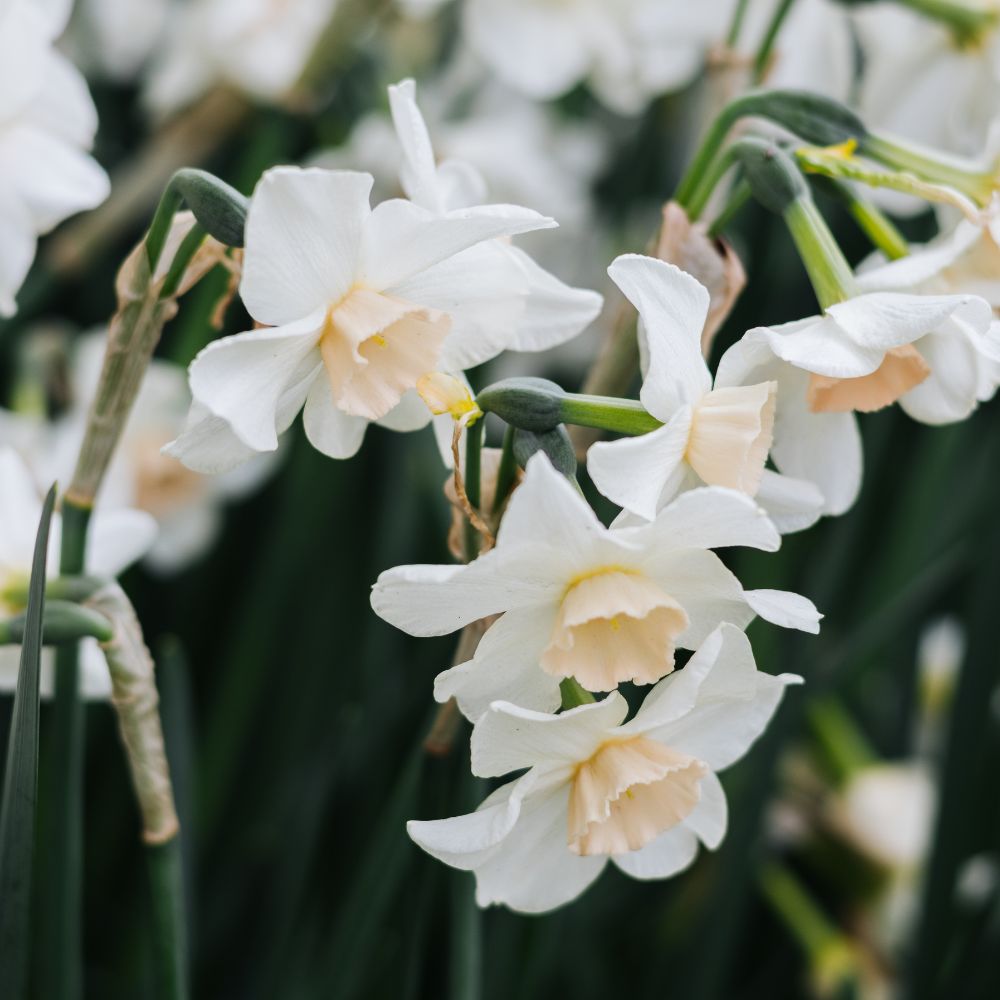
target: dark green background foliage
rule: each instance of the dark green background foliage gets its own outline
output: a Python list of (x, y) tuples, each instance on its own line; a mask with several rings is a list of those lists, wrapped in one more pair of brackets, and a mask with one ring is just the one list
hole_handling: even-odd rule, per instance
[[(135, 570), (125, 579), (158, 660), (165, 726), (178, 790), (189, 884), (195, 996), (214, 998), (538, 998), (554, 996), (688, 1000), (806, 997), (807, 970), (801, 951), (758, 894), (755, 872), (777, 850), (764, 837), (767, 806), (779, 784), (782, 755), (811, 739), (805, 720), (809, 700), (835, 690), (878, 750), (889, 758), (907, 755), (913, 714), (915, 645), (922, 626), (945, 610), (959, 615), (970, 636), (943, 762), (943, 803), (918, 926), (902, 968), (909, 996), (981, 998), (1000, 996), (1000, 901), (960, 910), (954, 898), (955, 873), (963, 860), (1000, 840), (1000, 732), (989, 702), (998, 678), (998, 600), (1000, 596), (1000, 405), (994, 401), (962, 425), (941, 429), (918, 426), (896, 410), (863, 419), (866, 482), (852, 513), (787, 539), (778, 555), (741, 552), (726, 557), (746, 585), (794, 589), (810, 596), (826, 615), (819, 638), (756, 624), (750, 631), (761, 669), (804, 674), (807, 686), (791, 690), (765, 738), (723, 778), (731, 801), (731, 829), (721, 849), (675, 880), (640, 885), (611, 870), (580, 901), (543, 918), (474, 909), (471, 878), (425, 857), (405, 836), (404, 820), (465, 812), (483, 796), (485, 783), (469, 778), (465, 729), (450, 757), (429, 758), (421, 747), (434, 712), (431, 679), (451, 658), (454, 639), (414, 640), (382, 623), (368, 607), (368, 588), (382, 569), (401, 563), (447, 560), (443, 471), (429, 434), (401, 436), (373, 429), (359, 457), (340, 463), (322, 457), (294, 430), (280, 472), (259, 495), (231, 509), (221, 541), (205, 559), (176, 579), (157, 580)], [(100, 704), (88, 708), (85, 939), (87, 997), (115, 1000), (149, 995), (148, 889), (135, 810), (111, 711)], [(362, 110), (384, 100), (380, 68), (360, 60), (311, 119), (262, 110), (205, 166), (247, 193), (262, 169), (342, 137)], [(655, 104), (634, 127), (619, 130), (617, 155), (598, 189), (609, 218), (645, 213), (650, 233), (680, 171), (690, 94)], [(719, 344), (753, 325), (804, 316), (816, 308), (804, 274), (778, 221), (750, 206), (729, 232), (747, 265), (750, 283)], [(57, 316), (84, 328), (111, 315), (114, 267), (141, 232), (138, 225), (72, 281), (53, 283), (37, 268), (22, 297), (23, 311), (0, 335), (0, 371), (10, 373), (19, 334), (29, 321)], [(209, 335), (207, 317), (225, 277), (217, 273), (192, 294), (166, 332), (161, 354), (186, 363)], [(136, 147), (139, 116), (131, 92), (98, 91), (102, 125), (98, 156), (108, 165), (123, 160)], [(786, 858), (835, 922), (850, 920), (854, 871), (849, 861), (829, 875), (794, 854)], [(853, 261), (865, 252), (860, 238), (837, 209), (823, 202)], [(583, 94), (564, 102), (568, 115), (601, 115)], [(579, 375), (545, 368), (534, 372), (576, 389)], [(246, 320), (236, 305), (226, 328), (234, 333)], [(916, 236), (931, 232), (926, 218), (911, 228)]]

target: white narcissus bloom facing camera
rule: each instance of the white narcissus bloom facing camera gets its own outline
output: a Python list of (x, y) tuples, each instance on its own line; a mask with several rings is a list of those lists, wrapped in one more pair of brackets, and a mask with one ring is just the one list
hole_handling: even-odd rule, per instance
[(358, 450), (369, 422), (376, 421), (397, 431), (425, 427), (431, 415), (414, 391), (420, 376), (437, 370), (458, 371), (490, 359), (517, 340), (525, 307), (523, 295), (512, 299), (506, 274), (483, 270), (480, 256), (461, 253), (481, 242), (555, 225), (552, 220), (517, 206), (489, 205), (438, 214), (399, 198), (369, 207), (370, 174), (284, 167), (267, 171), (257, 186), (249, 208), (241, 297), (260, 328), (216, 341), (203, 350), (189, 368), (193, 403), (188, 429), (167, 450), (196, 471), (219, 472), (241, 463), (255, 452), (272, 451), (303, 406), (305, 431), (313, 446), (332, 458), (348, 458)]
[(499, 903), (522, 912), (544, 912), (576, 899), (601, 873), (609, 861), (638, 880), (667, 878), (687, 868), (696, 858), (699, 841), (712, 850), (722, 842), (727, 826), (726, 796), (715, 773), (738, 761), (763, 731), (776, 710), (786, 686), (802, 679), (792, 674), (770, 675), (757, 670), (747, 636), (730, 624), (711, 631), (684, 669), (663, 680), (649, 692), (634, 719), (624, 724), (629, 706), (620, 694), (555, 715), (542, 714), (504, 702), (494, 702), (472, 730), (472, 771), (480, 777), (497, 777), (527, 768), (527, 773), (495, 790), (473, 813), (449, 819), (407, 823), (408, 834), (423, 849), (450, 866), (475, 873), (477, 902), (482, 906)]
[[(25, 610), (11, 595), (25, 586), (29, 580), (34, 546), (42, 509), (42, 498), (37, 485), (23, 461), (11, 448), (0, 446), (0, 614), (12, 616)], [(95, 512), (90, 527), (85, 565), (88, 573), (95, 576), (115, 577), (145, 554), (156, 538), (156, 521), (142, 511), (124, 510)], [(97, 698), (110, 696), (110, 678), (103, 655), (92, 640), (83, 643), (82, 691), (85, 697)], [(19, 666), (19, 647), (0, 647), (0, 690), (14, 690)], [(58, 575), (62, 517), (57, 513), (52, 517), (46, 571), (51, 579)], [(53, 678), (51, 656), (43, 658), (41, 685), (44, 697), (51, 694)]]
[(780, 530), (800, 530), (817, 520), (824, 500), (812, 482), (792, 479), (765, 468), (772, 441), (776, 407), (781, 405), (776, 381), (736, 384), (713, 378), (702, 355), (702, 336), (710, 305), (709, 293), (696, 279), (669, 263), (639, 255), (623, 255), (610, 265), (609, 274), (640, 313), (639, 336), (644, 378), (639, 398), (646, 410), (665, 426), (640, 436), (593, 444), (588, 453), (588, 471), (600, 492), (632, 514), (650, 520), (681, 491), (706, 484), (731, 488), (756, 497)]
[(52, 44), (65, 28), (71, 3), (57, 0), (0, 0), (0, 317), (16, 313), (16, 296), (35, 258), (37, 239), (69, 216), (100, 204), (110, 192), (106, 172), (85, 152), (91, 148), (97, 128), (97, 115), (84, 78)]
[(554, 711), (560, 704), (560, 681), (573, 676), (588, 691), (609, 691), (625, 681), (651, 685), (673, 669), (676, 648), (693, 649), (723, 621), (744, 628), (756, 614), (779, 625), (817, 633), (820, 615), (808, 599), (782, 591), (746, 591), (710, 548), (741, 545), (774, 552), (781, 542), (773, 525), (752, 499), (735, 491), (714, 487), (687, 492), (665, 508), (653, 523), (633, 528), (605, 528), (584, 500), (542, 453), (529, 460), (524, 481), (511, 498), (494, 549), (465, 566), (423, 565), (397, 567), (382, 573), (373, 589), (372, 606), (381, 617), (410, 634), (426, 636), (450, 633), (476, 620), (503, 614), (484, 635), (472, 660), (447, 670), (436, 678), (435, 696), (440, 702), (455, 696), (463, 713), (475, 721), (497, 698), (542, 711)]

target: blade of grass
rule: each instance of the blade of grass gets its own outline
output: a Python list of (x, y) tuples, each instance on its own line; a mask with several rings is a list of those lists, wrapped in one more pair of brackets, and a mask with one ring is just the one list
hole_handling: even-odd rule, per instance
[(39, 689), (46, 562), (50, 524), (55, 498), (54, 485), (45, 500), (36, 539), (27, 606), (27, 618), (14, 703), (0, 816), (0, 965), (3, 971), (4, 994), (13, 1000), (20, 1000), (25, 995), (32, 887), (32, 870), (35, 839), (39, 734)]

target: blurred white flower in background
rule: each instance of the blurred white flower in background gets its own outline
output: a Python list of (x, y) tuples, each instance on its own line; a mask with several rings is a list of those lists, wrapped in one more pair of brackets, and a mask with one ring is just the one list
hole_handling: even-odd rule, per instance
[(973, 37), (961, 40), (950, 27), (896, 3), (858, 4), (854, 13), (864, 62), (859, 98), (859, 110), (867, 126), (885, 129), (928, 146), (967, 156), (979, 155), (1000, 102), (1000, 19), (987, 2), (969, 4), (968, 9), (985, 14), (984, 27)]
[[(25, 587), (29, 579), (35, 539), (42, 510), (42, 496), (34, 477), (19, 455), (12, 448), (0, 446), (0, 555), (0, 614), (13, 615), (25, 610), (9, 591)], [(92, 519), (86, 556), (86, 572), (96, 576), (116, 576), (147, 552), (155, 539), (157, 529), (155, 519), (138, 510), (97, 510)], [(103, 655), (92, 639), (83, 643), (81, 686), (85, 697), (102, 698), (110, 695), (110, 678)], [(14, 691), (19, 665), (20, 647), (0, 647), (0, 690)], [(51, 579), (58, 576), (61, 530), (61, 518), (58, 512), (52, 518), (46, 571)], [(42, 665), (41, 688), (44, 697), (50, 696), (53, 688), (52, 651), (48, 649)]]
[(419, 846), (445, 863), (476, 874), (476, 900), (482, 907), (497, 902), (522, 912), (544, 912), (577, 898), (602, 872), (609, 860), (635, 879), (665, 879), (687, 868), (697, 856), (699, 842), (713, 850), (723, 841), (728, 819), (725, 794), (716, 774), (741, 758), (768, 725), (787, 686), (802, 680), (791, 673), (774, 676), (757, 670), (748, 639), (735, 626), (723, 625), (707, 636), (684, 670), (661, 681), (650, 691), (634, 719), (624, 724), (629, 705), (619, 693), (556, 715), (546, 715), (504, 702), (494, 702), (473, 728), (472, 771), (480, 777), (496, 777), (527, 768), (527, 773), (495, 790), (472, 814), (443, 820), (407, 823), (408, 833)]
[(97, 114), (83, 77), (52, 44), (64, 29), (69, 15), (69, 2), (30, 0), (1, 0), (0, 5), (0, 317), (16, 313), (15, 297), (34, 260), (37, 238), (74, 213), (99, 205), (107, 196), (110, 186), (104, 170), (85, 152), (91, 148), (97, 128)]
[[(156, 358), (151, 362), (98, 497), (100, 511), (137, 508), (155, 517), (159, 531), (144, 560), (148, 567), (164, 574), (183, 569), (210, 547), (222, 525), (224, 502), (240, 498), (258, 487), (275, 468), (274, 455), (261, 455), (240, 468), (218, 477), (202, 477), (161, 453), (162, 447), (182, 431), (191, 400), (184, 368)], [(76, 344), (70, 364), (70, 406), (54, 422), (0, 410), (0, 445), (12, 446), (30, 466), (38, 487), (53, 481), (69, 482), (84, 434), (90, 403), (96, 390), (107, 340), (102, 332), (82, 337)]]
[(145, 98), (152, 112), (165, 115), (191, 102), (216, 84), (228, 85), (261, 100), (272, 101), (282, 98), (298, 81), (321, 32), (334, 13), (340, 0), (189, 0), (169, 21), (167, 38), (154, 59), (147, 76)]
[(696, 76), (712, 46), (723, 40), (735, 1), (731, 0), (701, 0), (695, 4), (683, 0), (468, 0), (463, 9), (464, 34), (470, 46), (504, 82), (536, 100), (554, 100), (585, 81), (606, 106), (625, 114), (639, 113), (649, 98), (684, 86)]
[(168, 21), (183, 5), (176, 0), (77, 0), (64, 44), (76, 64), (87, 73), (121, 82), (133, 80), (140, 73), (153, 50), (164, 39)]

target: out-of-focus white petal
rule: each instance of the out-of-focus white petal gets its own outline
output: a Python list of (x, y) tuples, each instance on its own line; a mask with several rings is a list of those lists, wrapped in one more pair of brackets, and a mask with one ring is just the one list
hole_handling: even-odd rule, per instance
[(143, 556), (151, 547), (156, 539), (158, 528), (156, 520), (150, 515), (142, 511), (125, 509), (104, 511), (99, 509), (93, 515), (87, 541), (86, 570), (98, 576), (116, 576)]

